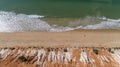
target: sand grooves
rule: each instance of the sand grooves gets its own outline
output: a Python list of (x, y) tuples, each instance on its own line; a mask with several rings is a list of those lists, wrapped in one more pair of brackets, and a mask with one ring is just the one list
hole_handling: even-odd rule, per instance
[(40, 48), (34, 47), (31, 47), (27, 48), (1, 48), (0, 51), (0, 67), (120, 67), (120, 51), (119, 53), (120, 49), (118, 48), (101, 48), (97, 47), (99, 48), (92, 47), (86, 48), (87, 47), (82, 48), (84, 47), (64, 48), (46, 48), (42, 47)]

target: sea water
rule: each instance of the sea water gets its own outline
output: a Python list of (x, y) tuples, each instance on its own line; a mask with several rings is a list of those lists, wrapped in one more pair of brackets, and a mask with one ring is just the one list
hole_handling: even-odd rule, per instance
[(80, 29), (120, 29), (120, 1), (118, 0), (0, 0), (0, 32), (15, 32), (34, 31), (41, 31), (60, 32), (73, 30)]

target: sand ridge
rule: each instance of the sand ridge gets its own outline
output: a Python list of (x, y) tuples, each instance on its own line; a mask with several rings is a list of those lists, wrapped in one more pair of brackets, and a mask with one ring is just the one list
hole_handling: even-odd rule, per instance
[(116, 47), (117, 48), (101, 48), (91, 47), (93, 48), (89, 47), (90, 48), (84, 47), (85, 48), (81, 47), (77, 47), (65, 48), (49, 48), (39, 47), (41, 48), (36, 47), (20, 48), (16, 47), (18, 48), (10, 47), (12, 48), (1, 48), (0, 51), (0, 67), (78, 67), (82, 66), (83, 67), (119, 67), (120, 65), (120, 60), (119, 62), (120, 58), (119, 59), (120, 55), (120, 52), (119, 54), (120, 48)]

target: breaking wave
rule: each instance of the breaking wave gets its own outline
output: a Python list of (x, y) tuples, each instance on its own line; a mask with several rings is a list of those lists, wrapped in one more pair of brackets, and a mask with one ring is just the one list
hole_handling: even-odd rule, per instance
[(45, 31), (56, 32), (60, 32), (73, 30), (80, 29), (120, 29), (120, 19), (116, 19), (115, 21), (115, 19), (111, 19), (103, 18), (101, 19), (105, 19), (104, 20), (97, 24), (87, 25), (82, 26), (84, 25), (82, 25), (74, 27), (67, 26), (65, 27), (54, 27), (50, 25), (46, 22), (41, 20), (41, 18), (44, 18), (44, 16), (38, 15), (31, 15), (21, 14), (17, 14), (13, 12), (10, 12), (0, 11), (0, 32), (17, 32), (32, 31)]
[(80, 28), (83, 29), (120, 29), (120, 19), (115, 20), (111, 19), (107, 19), (107, 21), (102, 21), (101, 23), (92, 25), (88, 25)]

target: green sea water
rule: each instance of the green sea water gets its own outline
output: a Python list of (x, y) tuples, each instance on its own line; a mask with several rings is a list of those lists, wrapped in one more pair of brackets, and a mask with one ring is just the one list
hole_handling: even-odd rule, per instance
[(29, 15), (29, 14), (46, 16), (40, 20), (44, 20), (45, 21), (52, 26), (56, 25), (61, 26), (73, 26), (71, 27), (81, 26), (92, 25), (101, 23), (101, 19), (95, 19), (93, 18), (103, 17), (111, 19), (119, 19), (120, 17), (120, 0), (0, 0), (0, 11), (4, 11), (13, 12), (20, 14), (20, 13)]
[(77, 18), (89, 16), (104, 16), (110, 18), (120, 18), (120, 1), (118, 0), (0, 0), (0, 10), (5, 11), (13, 11), (19, 13), (32, 14), (36, 14), (43, 15), (49, 17), (57, 17), (72, 18)]

